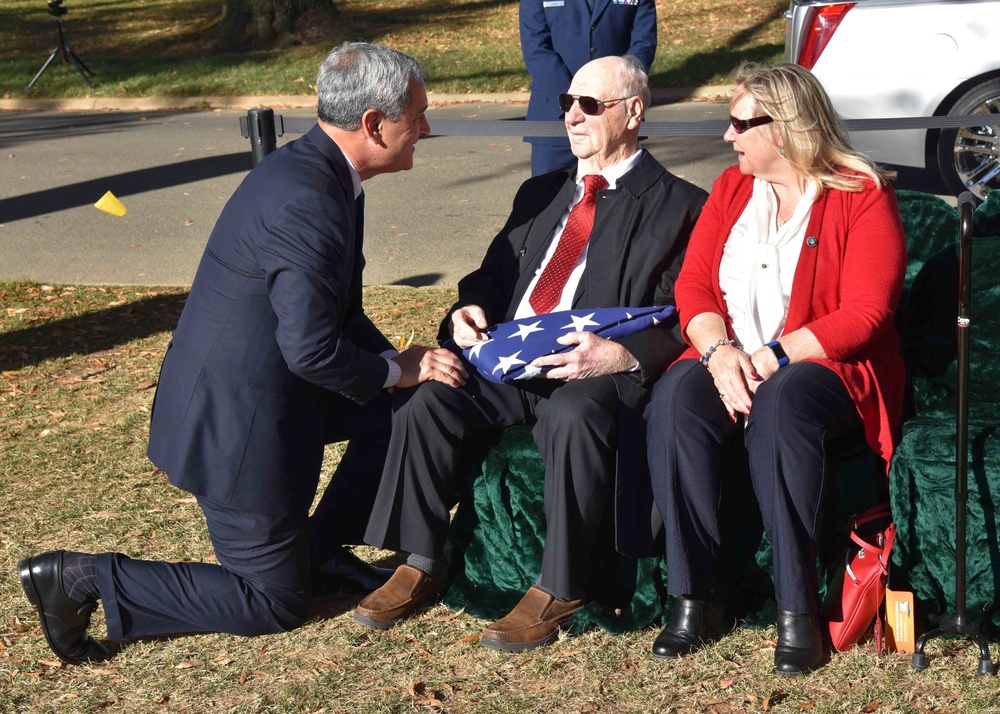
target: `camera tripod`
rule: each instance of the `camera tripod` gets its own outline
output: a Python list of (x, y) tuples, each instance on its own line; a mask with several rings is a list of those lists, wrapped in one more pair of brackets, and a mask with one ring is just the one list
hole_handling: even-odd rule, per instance
[(83, 78), (88, 87), (93, 87), (88, 75), (94, 76), (94, 72), (88, 68), (78, 56), (66, 42), (64, 38), (61, 19), (57, 16), (55, 20), (57, 27), (59, 39), (59, 45), (53, 49), (50, 55), (31, 81), (27, 86), (27, 90), (31, 88), (61, 51), (64, 63), (68, 64), (72, 61), (78, 71)]

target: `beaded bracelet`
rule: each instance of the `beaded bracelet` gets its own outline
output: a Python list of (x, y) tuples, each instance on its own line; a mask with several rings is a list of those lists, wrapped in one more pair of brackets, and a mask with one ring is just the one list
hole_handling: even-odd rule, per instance
[(718, 348), (722, 346), (731, 346), (734, 344), (734, 340), (728, 339), (720, 339), (705, 352), (700, 358), (700, 364), (707, 369), (711, 357)]

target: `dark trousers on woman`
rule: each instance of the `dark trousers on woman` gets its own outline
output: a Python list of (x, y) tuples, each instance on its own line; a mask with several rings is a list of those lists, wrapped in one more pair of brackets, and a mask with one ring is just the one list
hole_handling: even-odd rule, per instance
[[(747, 537), (731, 531), (735, 522), (747, 522), (745, 509), (758, 508), (772, 547), (776, 601), (781, 610), (799, 613), (818, 612), (817, 551), (830, 509), (831, 479), (828, 448), (831, 444), (864, 439), (860, 415), (838, 375), (817, 363), (798, 363), (781, 369), (758, 387), (748, 416), (732, 423), (709, 372), (696, 360), (683, 360), (669, 369), (656, 385), (648, 411), (648, 452), (654, 497), (665, 523), (668, 592), (673, 595), (704, 594), (723, 582), (729, 567), (754, 554), (746, 551)], [(750, 479), (757, 503), (738, 495)]]

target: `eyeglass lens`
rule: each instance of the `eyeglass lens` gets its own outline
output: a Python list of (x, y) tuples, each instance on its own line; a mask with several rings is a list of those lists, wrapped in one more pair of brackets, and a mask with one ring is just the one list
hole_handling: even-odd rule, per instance
[(601, 102), (593, 97), (587, 96), (576, 96), (569, 94), (561, 94), (559, 97), (559, 104), (560, 108), (564, 113), (568, 113), (572, 108), (574, 101), (578, 101), (584, 114), (593, 116), (599, 112)]
[(772, 117), (765, 115), (744, 120), (738, 119), (730, 115), (731, 124), (734, 130), (737, 134), (741, 134), (751, 128), (769, 123), (773, 121)]

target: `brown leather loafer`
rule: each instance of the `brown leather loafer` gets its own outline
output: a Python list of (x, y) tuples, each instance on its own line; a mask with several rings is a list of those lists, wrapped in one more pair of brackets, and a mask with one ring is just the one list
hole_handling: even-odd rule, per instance
[(481, 640), (482, 645), (488, 648), (509, 652), (519, 652), (550, 644), (557, 639), (559, 627), (584, 605), (582, 600), (562, 601), (538, 587), (532, 586), (515, 608), (504, 618), (488, 627), (483, 633)]
[(443, 592), (447, 583), (447, 573), (443, 572), (436, 576), (430, 576), (418, 569), (405, 564), (398, 567), (386, 584), (371, 593), (360, 602), (354, 613), (354, 619), (357, 623), (373, 628), (383, 630), (388, 629), (400, 620), (412, 615), (421, 605), (438, 599)]

